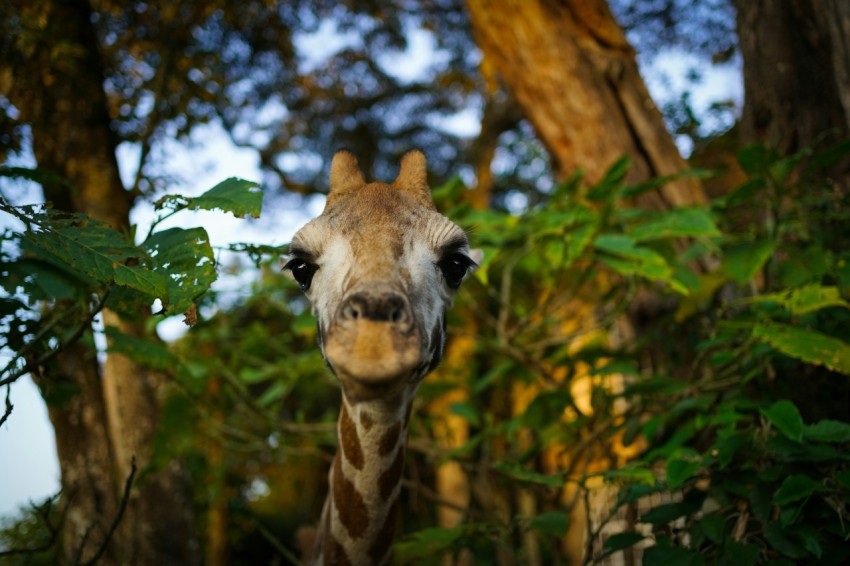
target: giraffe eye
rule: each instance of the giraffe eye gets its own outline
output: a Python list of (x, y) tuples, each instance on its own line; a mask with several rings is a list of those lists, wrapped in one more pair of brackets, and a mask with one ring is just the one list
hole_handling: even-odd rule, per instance
[(452, 289), (458, 289), (469, 268), (476, 264), (470, 258), (463, 254), (455, 252), (447, 255), (438, 261), (437, 265), (442, 272), (448, 286)]
[(300, 287), (304, 291), (308, 290), (312, 281), (314, 274), (318, 270), (318, 266), (305, 260), (305, 259), (296, 257), (288, 261), (282, 270), (289, 270)]

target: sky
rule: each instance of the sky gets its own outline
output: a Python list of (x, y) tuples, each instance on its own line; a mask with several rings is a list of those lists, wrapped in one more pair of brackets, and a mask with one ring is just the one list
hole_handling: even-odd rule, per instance
[[(59, 490), (59, 471), (52, 430), (44, 403), (31, 379), (26, 377), (13, 384), (10, 396), (15, 410), (0, 430), (0, 517), (12, 514), (30, 501), (39, 503)], [(188, 196), (199, 195), (227, 177), (237, 177), (257, 181), (261, 180), (257, 155), (252, 150), (235, 147), (220, 127), (214, 123), (196, 128), (189, 143), (170, 142), (162, 153), (167, 157), (164, 168), (184, 181), (173, 191)], [(202, 226), (207, 229), (213, 247), (222, 247), (234, 242), (244, 242), (277, 246), (288, 242), (292, 235), (308, 219), (320, 213), (324, 201), (316, 198), (303, 210), (266, 206), (261, 220), (240, 219), (217, 212), (182, 212), (160, 226)], [(684, 78), (688, 68), (698, 62), (674, 51), (660, 54), (643, 68), (643, 76), (657, 104), (678, 96), (686, 86)], [(743, 98), (740, 64), (734, 62), (720, 67), (704, 68), (701, 84), (691, 85), (693, 108), (700, 114), (716, 99), (732, 99), (740, 109)], [(407, 52), (382, 63), (391, 72), (405, 74), (427, 67), (434, 40), (425, 32), (412, 38)], [(239, 275), (221, 277), (213, 286), (228, 301), (248, 292), (253, 274), (249, 269)], [(334, 30), (319, 30), (327, 38), (303, 38), (307, 51), (323, 57), (345, 46), (348, 39), (332, 35)], [(118, 157), (125, 183), (129, 186), (139, 160), (137, 147), (126, 145), (119, 148)], [(180, 317), (172, 317), (160, 323), (157, 330), (164, 339), (172, 341), (187, 331)], [(140, 227), (139, 233), (144, 233), (155, 213), (149, 204), (143, 203), (132, 211), (131, 220)], [(474, 135), (478, 129), (477, 117), (469, 115), (454, 117), (452, 127), (467, 135)], [(687, 155), (692, 149), (686, 140), (678, 139), (680, 150)], [(24, 193), (19, 200), (20, 205), (31, 202)], [(227, 256), (219, 256), (220, 261), (228, 262)], [(38, 199), (38, 192), (33, 192), (32, 199)]]

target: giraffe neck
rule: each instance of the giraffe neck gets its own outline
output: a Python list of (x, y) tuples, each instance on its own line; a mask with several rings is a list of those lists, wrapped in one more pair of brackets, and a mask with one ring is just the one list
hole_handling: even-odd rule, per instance
[(395, 531), (397, 506), (403, 469), (408, 422), (412, 405), (412, 394), (398, 402), (375, 401), (351, 403), (344, 396), (338, 424), (339, 446), (329, 476), (330, 491), (324, 506), (316, 543), (317, 564), (379, 565), (390, 563), (390, 549)]

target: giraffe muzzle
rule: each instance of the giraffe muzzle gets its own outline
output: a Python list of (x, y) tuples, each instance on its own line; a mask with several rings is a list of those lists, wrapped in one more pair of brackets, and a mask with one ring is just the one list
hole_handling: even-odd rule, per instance
[(360, 387), (384, 389), (404, 380), (414, 372), (421, 362), (422, 353), (421, 334), (417, 328), (409, 301), (404, 295), (396, 291), (373, 287), (364, 289), (350, 293), (341, 303), (327, 333), (325, 345), (326, 356), (345, 386), (347, 380), (353, 380)]

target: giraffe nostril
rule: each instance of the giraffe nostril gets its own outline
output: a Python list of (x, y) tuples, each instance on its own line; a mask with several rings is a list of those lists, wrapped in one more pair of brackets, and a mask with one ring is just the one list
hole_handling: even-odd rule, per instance
[(400, 294), (393, 292), (375, 294), (367, 292), (358, 292), (349, 296), (343, 304), (340, 311), (343, 320), (354, 320), (363, 319), (401, 324), (411, 319), (407, 302)]

